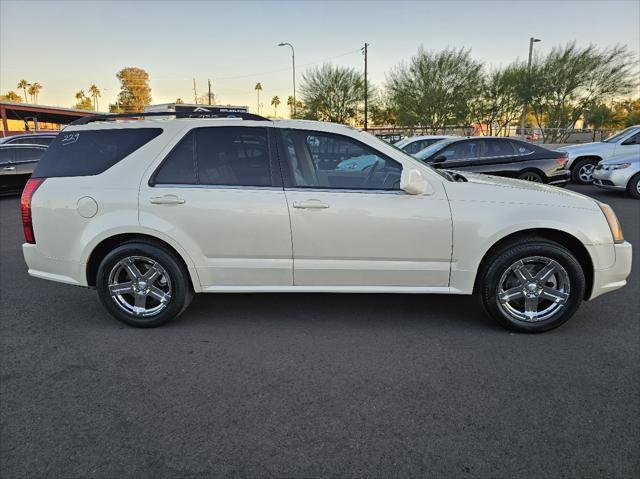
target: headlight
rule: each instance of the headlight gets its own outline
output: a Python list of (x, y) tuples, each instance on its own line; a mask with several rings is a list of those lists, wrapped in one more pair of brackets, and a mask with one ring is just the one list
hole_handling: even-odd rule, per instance
[(620, 224), (612, 208), (608, 205), (603, 203), (598, 203), (607, 221), (609, 226), (615, 243), (620, 243), (624, 242), (624, 238)]
[(604, 164), (603, 169), (608, 171), (611, 170), (615, 170), (627, 168), (631, 166), (631, 163), (621, 163), (619, 164), (615, 164), (605, 165)]

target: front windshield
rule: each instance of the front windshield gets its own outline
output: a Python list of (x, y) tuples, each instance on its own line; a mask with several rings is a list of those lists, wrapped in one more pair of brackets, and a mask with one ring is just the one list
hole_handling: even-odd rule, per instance
[(610, 143), (614, 143), (621, 139), (621, 138), (626, 136), (629, 133), (635, 129), (637, 127), (629, 127), (625, 129), (616, 133), (612, 136), (604, 140), (603, 141), (603, 142)]
[(444, 146), (453, 142), (456, 139), (448, 139), (450, 140), (445, 139), (437, 142), (427, 147), (415, 154), (415, 158), (421, 161), (423, 161), (438, 151)]
[[(376, 136), (366, 131), (360, 130), (362, 133), (366, 134), (382, 145), (392, 148), (403, 155), (410, 160), (419, 164), (424, 167), (427, 167), (439, 175), (449, 181), (453, 181), (450, 176), (439, 170), (432, 167), (426, 163), (418, 160), (413, 156), (409, 154), (400, 148), (393, 144), (388, 143), (382, 140)], [(439, 142), (436, 144), (440, 145), (445, 142)]]

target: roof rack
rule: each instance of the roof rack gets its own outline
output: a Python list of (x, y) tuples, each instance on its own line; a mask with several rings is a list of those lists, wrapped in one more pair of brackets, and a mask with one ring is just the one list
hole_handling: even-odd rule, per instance
[(258, 115), (242, 112), (212, 112), (208, 113), (202, 112), (169, 112), (145, 112), (101, 115), (96, 115), (83, 117), (73, 121), (68, 125), (82, 125), (99, 121), (113, 121), (120, 118), (156, 117), (174, 116), (177, 118), (237, 118), (245, 120), (264, 121), (270, 121), (269, 119)]

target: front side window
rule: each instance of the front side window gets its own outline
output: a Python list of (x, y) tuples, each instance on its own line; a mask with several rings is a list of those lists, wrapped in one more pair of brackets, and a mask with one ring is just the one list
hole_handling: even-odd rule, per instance
[(633, 145), (640, 144), (640, 133), (637, 133), (631, 137), (623, 142), (623, 145)]
[(471, 140), (469, 141), (463, 141), (454, 143), (443, 149), (436, 157), (444, 156), (447, 161), (469, 160), (477, 158), (480, 150), (480, 140)]
[(286, 156), (293, 185), (297, 187), (336, 189), (371, 189), (398, 190), (402, 168), (400, 164), (390, 159), (373, 149), (349, 137), (325, 133), (296, 130), (286, 130), (282, 132)]
[(153, 184), (191, 184), (233, 186), (271, 186), (271, 181), (268, 138), (266, 128), (228, 127), (210, 127), (191, 130), (178, 144), (166, 158), (153, 179)]
[(12, 150), (10, 149), (0, 149), (0, 165), (5, 165), (11, 162), (12, 160)]

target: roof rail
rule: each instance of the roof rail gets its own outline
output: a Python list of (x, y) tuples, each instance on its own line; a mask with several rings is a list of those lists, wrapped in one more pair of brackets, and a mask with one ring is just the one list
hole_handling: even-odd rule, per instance
[(177, 118), (239, 118), (244, 120), (265, 121), (270, 121), (269, 119), (258, 115), (242, 112), (170, 112), (150, 112), (130, 113), (86, 116), (73, 121), (68, 125), (82, 125), (99, 121), (113, 121), (117, 119), (124, 118), (155, 117), (175, 116)]

